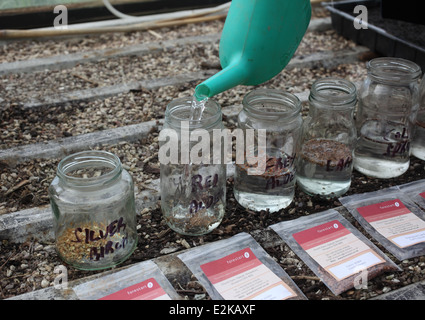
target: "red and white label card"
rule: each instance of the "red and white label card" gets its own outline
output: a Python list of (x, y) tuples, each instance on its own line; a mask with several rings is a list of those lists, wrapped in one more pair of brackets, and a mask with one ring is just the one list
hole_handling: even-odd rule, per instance
[(358, 208), (356, 209), (362, 217), (368, 222), (381, 234), (400, 248), (404, 248), (425, 241), (425, 222), (407, 208), (399, 199), (395, 199)]
[(246, 248), (217, 260), (204, 264), (200, 266), (207, 277), (224, 299), (229, 300), (284, 300), (296, 296), (295, 292), (256, 257), (250, 248)]
[(153, 277), (149, 279), (131, 286), (99, 299), (100, 300), (172, 300), (165, 291), (161, 287)]
[(317, 263), (339, 281), (370, 267), (385, 262), (377, 253), (361, 240), (341, 224), (337, 219), (330, 222), (307, 229), (292, 235), (297, 242)]
[(425, 192), (423, 192), (419, 194), (421, 197), (425, 199)]

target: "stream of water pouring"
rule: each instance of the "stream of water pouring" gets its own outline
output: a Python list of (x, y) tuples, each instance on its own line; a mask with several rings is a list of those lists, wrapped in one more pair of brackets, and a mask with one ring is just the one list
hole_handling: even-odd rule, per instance
[(208, 99), (207, 97), (203, 98), (202, 100), (198, 101), (198, 99), (194, 96), (192, 100), (192, 104), (190, 112), (190, 120), (193, 120), (198, 121), (202, 119), (202, 116), (206, 106)]
[[(208, 98), (206, 97), (199, 101), (195, 96), (193, 96), (190, 111), (189, 120), (192, 121), (200, 121), (202, 118), (203, 113), (205, 109)], [(189, 177), (191, 173), (192, 169), (192, 164), (193, 166), (191, 159), (189, 159), (189, 164), (185, 164), (183, 170), (183, 175), (185, 178), (185, 183), (189, 183)]]

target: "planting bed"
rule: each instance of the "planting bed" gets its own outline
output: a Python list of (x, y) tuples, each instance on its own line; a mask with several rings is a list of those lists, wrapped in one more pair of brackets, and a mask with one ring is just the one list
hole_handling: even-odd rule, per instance
[[(415, 292), (420, 292), (425, 278), (425, 256), (399, 262), (375, 242), (403, 271), (383, 274), (370, 281), (367, 289), (352, 289), (336, 297), (268, 226), (279, 222), (336, 208), (362, 231), (336, 199), (324, 200), (306, 195), (298, 190), (291, 205), (277, 213), (247, 211), (237, 204), (233, 196), (232, 165), (228, 171), (226, 215), (221, 225), (210, 234), (200, 237), (181, 236), (168, 229), (162, 218), (158, 193), (159, 179), (158, 137), (167, 103), (176, 97), (192, 95), (196, 85), (219, 70), (218, 41), (224, 20), (140, 32), (118, 33), (51, 39), (0, 42), (0, 202), (0, 299), (77, 299), (72, 290), (54, 289), (55, 267), (64, 263), (56, 256), (51, 228), (51, 215), (48, 203), (47, 189), (55, 174), (56, 166), (63, 156), (75, 151), (89, 149), (103, 149), (117, 154), (135, 181), (137, 204), (139, 243), (135, 253), (118, 268), (154, 258), (182, 299), (209, 299), (209, 295), (185, 266), (175, 257), (180, 252), (244, 232), (250, 233), (284, 269), (310, 300), (331, 299), (353, 300), (377, 298), (408, 298)], [(374, 57), (374, 53), (338, 35), (331, 27), (328, 12), (316, 7), (311, 26), (292, 61), (277, 77), (260, 86), (287, 90), (299, 96), (304, 103), (303, 116), (308, 113), (307, 96), (311, 85), (316, 79), (333, 76), (348, 79), (358, 84), (366, 75), (365, 62)], [(409, 170), (399, 178), (384, 180), (370, 178), (355, 172), (349, 194), (364, 193), (423, 179), (425, 162), (412, 157)], [(215, 97), (223, 108), (225, 126), (234, 129), (242, 98), (252, 87), (239, 86)], [(98, 276), (101, 272), (79, 271), (68, 266), (69, 287)], [(115, 53), (92, 54), (106, 49), (117, 49)], [(74, 59), (72, 63), (66, 63), (66, 57)], [(50, 63), (59, 57), (61, 62)], [(143, 44), (136, 52), (132, 49)]]

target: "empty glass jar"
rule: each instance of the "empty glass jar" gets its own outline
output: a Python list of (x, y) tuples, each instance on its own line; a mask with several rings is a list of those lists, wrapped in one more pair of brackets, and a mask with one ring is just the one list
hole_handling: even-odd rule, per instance
[[(295, 95), (275, 89), (256, 89), (247, 94), (243, 100), (243, 108), (238, 117), (238, 128), (243, 130), (246, 141), (245, 163), (236, 163), (234, 181), (234, 195), (239, 204), (246, 208), (257, 211), (264, 210), (275, 212), (290, 205), (293, 199), (295, 190), (295, 161), (296, 151), (300, 136), (302, 123), (301, 112), (301, 102)], [(255, 154), (258, 158), (258, 163), (250, 163), (249, 158)], [(253, 145), (249, 145), (249, 135), (254, 136)], [(260, 170), (256, 173), (249, 173), (252, 168)], [(263, 133), (265, 139), (260, 139)]]
[(411, 145), (412, 137), (418, 109), (418, 80), (421, 75), (421, 68), (413, 62), (399, 58), (385, 58), (372, 59), (367, 65), (368, 75), (359, 92), (359, 103), (356, 118), (356, 123), (358, 135), (358, 142), (355, 150), (354, 163), (354, 169), (366, 175), (379, 178), (390, 178), (402, 175), (408, 168), (410, 163)]
[(49, 187), (49, 196), (52, 209), (57, 252), (61, 259), (78, 269), (89, 270), (94, 270), (112, 267), (126, 260), (132, 253), (136, 247), (138, 238), (136, 228), (136, 217), (133, 182), (128, 172), (124, 170), (118, 157), (112, 153), (101, 151), (84, 151), (66, 157), (59, 163), (56, 176)]
[(330, 78), (317, 80), (312, 86), (309, 98), (309, 115), (303, 125), (303, 131), (300, 150), (297, 156), (296, 166), (297, 170), (297, 184), (301, 190), (310, 195), (317, 195), (327, 198), (337, 197), (347, 192), (351, 184), (351, 176), (353, 168), (353, 153), (357, 137), (353, 115), (355, 106), (357, 101), (356, 88), (354, 84), (347, 80)]
[(425, 76), (421, 80), (419, 99), (419, 109), (416, 120), (415, 132), (414, 137), (412, 143), (412, 155), (420, 159), (425, 160)]
[(170, 102), (166, 109), (164, 126), (160, 134), (160, 148), (159, 152), (160, 168), (161, 206), (164, 219), (170, 228), (180, 234), (194, 236), (206, 234), (215, 229), (221, 222), (225, 213), (226, 201), (226, 164), (220, 159), (214, 161), (213, 157), (218, 154), (213, 149), (213, 129), (221, 132), (223, 128), (221, 108), (218, 103), (211, 99), (202, 101), (202, 112), (198, 114), (196, 120), (191, 120), (193, 114), (192, 103), (192, 97), (176, 99)]

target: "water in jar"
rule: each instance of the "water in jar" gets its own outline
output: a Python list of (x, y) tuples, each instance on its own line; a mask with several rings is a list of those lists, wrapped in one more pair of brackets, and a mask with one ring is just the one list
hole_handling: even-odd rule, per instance
[[(188, 163), (182, 160), (180, 153), (178, 163), (161, 163), (161, 207), (165, 221), (170, 228), (179, 234), (195, 236), (206, 234), (215, 229), (221, 222), (224, 215), (226, 204), (226, 164), (214, 164), (210, 158), (213, 153), (208, 143), (209, 150), (202, 150), (202, 153), (208, 151), (208, 159), (193, 161), (192, 155), (187, 159)], [(187, 119), (189, 125), (186, 129), (188, 136), (197, 129), (206, 131), (211, 139), (212, 129), (222, 129), (221, 113), (219, 105), (211, 99), (204, 98), (199, 102), (195, 97), (175, 99), (167, 106), (166, 119), (167, 126), (178, 131), (182, 130), (183, 121)], [(180, 152), (189, 152), (197, 142), (192, 140), (186, 144), (183, 141), (183, 132), (179, 138)]]
[(359, 137), (355, 151), (354, 161), (354, 167), (360, 172), (369, 176), (376, 176), (382, 178), (388, 178), (401, 175), (408, 169), (410, 162), (410, 133), (406, 125), (392, 121), (381, 121), (373, 119), (364, 122), (359, 131)]
[(269, 209), (270, 212), (275, 212), (290, 205), (293, 199), (295, 190), (295, 176), (294, 157), (286, 154), (279, 149), (269, 149), (268, 155), (265, 158), (266, 164), (264, 173), (260, 175), (251, 175), (247, 173), (250, 167), (247, 163), (243, 164), (237, 164), (235, 167), (235, 174), (234, 195), (236, 200), (243, 206), (249, 209), (258, 211)]
[(348, 146), (343, 143), (337, 141), (324, 139), (313, 139), (304, 143), (297, 161), (297, 182), (301, 189), (308, 194), (314, 195), (318, 195), (331, 198), (340, 196), (348, 190), (351, 184), (351, 176), (353, 163), (352, 158), (352, 152)]
[(216, 228), (221, 222), (225, 212), (226, 200), (226, 191), (223, 187), (226, 177), (225, 167), (221, 165), (209, 165), (209, 166), (190, 164), (176, 165), (169, 164), (167, 165), (161, 165), (162, 174), (168, 178), (161, 181), (162, 196), (163, 200), (161, 204), (164, 218), (170, 228), (179, 233), (185, 235), (202, 235), (210, 232)]
[(425, 137), (425, 123), (423, 122), (417, 121), (415, 130), (416, 130), (414, 139), (412, 142), (412, 154), (418, 158), (424, 160), (425, 160), (425, 143), (424, 145)]

